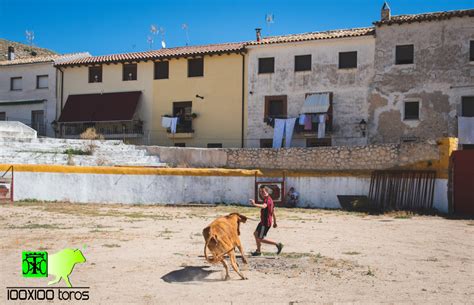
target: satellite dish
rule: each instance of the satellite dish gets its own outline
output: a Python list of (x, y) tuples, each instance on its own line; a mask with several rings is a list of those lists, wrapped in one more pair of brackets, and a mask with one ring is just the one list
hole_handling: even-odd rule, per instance
[(163, 39), (161, 43), (162, 47), (162, 48), (166, 48), (166, 44), (164, 40)]

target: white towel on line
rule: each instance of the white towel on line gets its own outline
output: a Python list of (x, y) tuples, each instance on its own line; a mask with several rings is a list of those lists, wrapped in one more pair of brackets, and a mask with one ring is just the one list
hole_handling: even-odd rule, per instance
[(171, 126), (170, 124), (171, 133), (174, 134), (176, 133), (176, 130), (178, 119), (177, 117), (173, 117), (175, 118), (171, 118)]
[(296, 120), (296, 118), (290, 118), (285, 120), (285, 147), (287, 148), (291, 147), (291, 144), (294, 127)]
[(162, 125), (162, 127), (166, 128), (170, 128), (171, 126), (172, 118), (170, 117), (162, 117), (161, 123)]
[(272, 148), (281, 148), (282, 144), (283, 137), (285, 126), (286, 120), (284, 119), (275, 119), (274, 129), (274, 133), (273, 140)]
[(458, 136), (459, 144), (474, 144), (474, 117), (458, 117)]

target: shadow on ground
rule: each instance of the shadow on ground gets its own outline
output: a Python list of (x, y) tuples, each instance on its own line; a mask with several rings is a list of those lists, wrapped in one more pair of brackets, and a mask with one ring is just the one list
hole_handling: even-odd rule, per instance
[(176, 270), (168, 273), (161, 277), (161, 279), (168, 283), (181, 282), (205, 281), (214, 281), (214, 279), (207, 279), (207, 277), (213, 273), (219, 271), (213, 270), (204, 270), (210, 267), (208, 266), (187, 266), (182, 269)]

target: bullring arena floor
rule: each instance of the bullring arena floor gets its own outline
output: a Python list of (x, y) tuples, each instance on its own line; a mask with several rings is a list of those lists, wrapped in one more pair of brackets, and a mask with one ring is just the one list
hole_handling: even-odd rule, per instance
[(234, 304), (263, 302), (272, 303), (369, 302), (450, 303), (474, 303), (474, 220), (451, 220), (436, 216), (419, 216), (402, 213), (395, 213), (376, 216), (338, 211), (291, 209), (277, 209), (279, 228), (270, 230), (269, 237), (286, 244), (281, 256), (274, 256), (274, 248), (264, 245), (265, 257), (251, 258), (247, 267), (238, 260), (248, 280), (242, 281), (235, 272), (231, 272), (231, 280), (224, 282), (222, 265), (211, 266), (204, 259), (202, 229), (217, 216), (237, 211), (252, 219), (241, 226), (241, 239), (246, 252), (254, 251), (255, 247), (252, 233), (257, 224), (258, 209), (233, 206), (203, 207), (181, 207), (17, 202), (13, 204), (0, 204), (0, 265), (1, 275), (0, 300), (6, 301), (6, 286), (45, 286), (50, 278), (25, 278), (21, 276), (21, 251), (26, 250), (42, 250), (52, 254), (64, 248), (79, 248), (88, 261), (76, 265), (70, 277), (73, 286), (88, 286), (90, 290), (89, 304), (221, 303)]

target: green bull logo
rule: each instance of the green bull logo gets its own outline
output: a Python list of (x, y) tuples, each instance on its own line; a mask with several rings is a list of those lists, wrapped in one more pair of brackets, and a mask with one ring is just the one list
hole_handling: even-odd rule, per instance
[(72, 287), (69, 277), (73, 270), (76, 264), (86, 262), (86, 259), (83, 254), (79, 249), (64, 249), (48, 257), (48, 253), (44, 251), (26, 251), (22, 253), (22, 273), (24, 277), (47, 277), (51, 275), (55, 276), (55, 279), (49, 282), (48, 285), (56, 284), (62, 280), (66, 283), (67, 287)]

